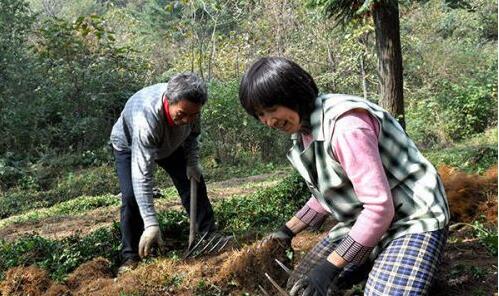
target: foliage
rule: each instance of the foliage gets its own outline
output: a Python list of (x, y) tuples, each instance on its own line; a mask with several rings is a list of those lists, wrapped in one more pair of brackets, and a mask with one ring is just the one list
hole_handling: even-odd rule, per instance
[(497, 256), (498, 252), (498, 236), (496, 227), (491, 228), (484, 225), (481, 221), (477, 220), (472, 223), (471, 225), (475, 231), (475, 235), (493, 256)]
[(33, 60), (29, 65), (31, 73), (23, 79), (33, 85), (17, 88), (15, 93), (7, 93), (9, 116), (0, 118), (0, 122), (6, 129), (1, 136), (7, 141), (0, 144), (0, 153), (6, 151), (8, 142), (8, 150), (23, 155), (35, 155), (45, 152), (58, 151), (68, 152), (89, 150), (101, 146), (105, 143), (112, 125), (119, 114), (126, 98), (143, 83), (147, 68), (142, 62), (131, 59), (127, 55), (129, 49), (117, 46), (113, 33), (106, 29), (104, 20), (94, 15), (87, 17), (81, 17), (72, 22), (56, 19), (46, 19), (33, 31), (32, 44), (29, 49)]
[(483, 173), (493, 165), (497, 163), (498, 152), (497, 145), (497, 128), (489, 130), (485, 133), (477, 135), (476, 136), (465, 141), (460, 142), (451, 147), (435, 147), (432, 149), (423, 151), (424, 156), (426, 157), (437, 167), (442, 164), (458, 168), (469, 173)]
[(497, 99), (496, 84), (490, 82), (484, 85), (484, 81), (469, 81), (463, 85), (443, 85), (444, 92), (447, 92), (446, 99), (451, 98), (450, 103), (448, 99), (444, 116), (448, 119), (444, 125), (447, 132), (454, 140), (461, 139), (474, 134), (482, 132), (492, 123), (496, 121), (495, 110), (497, 103)]
[(311, 7), (320, 7), (323, 13), (329, 17), (335, 19), (344, 25), (356, 18), (369, 11), (369, 10), (374, 3), (379, 2), (379, 0), (354, 1), (342, 0), (308, 0), (307, 4)]
[(30, 69), (29, 65), (30, 63), (29, 55), (24, 45), (32, 25), (35, 20), (35, 17), (29, 8), (28, 4), (22, 0), (6, 0), (0, 2), (0, 97), (0, 110), (2, 110), (0, 120), (4, 115), (6, 119), (14, 114), (6, 107), (10, 96), (13, 95), (20, 86), (26, 86), (23, 79)]
[(414, 4), (406, 9), (405, 21), (401, 21), (401, 35), (404, 53), (404, 63), (406, 103), (407, 131), (416, 142), (425, 147), (444, 144), (450, 144), (454, 141), (479, 133), (489, 126), (495, 126), (497, 122), (497, 37), (490, 34), (491, 28), (497, 29), (497, 13), (493, 22), (490, 11), (496, 7), (489, 1), (474, 0), (469, 2), (474, 6), (473, 11), (462, 9), (450, 9), (434, 0), (423, 4)]
[(294, 173), (289, 177), (285, 179), (273, 188), (258, 191), (250, 196), (234, 198), (227, 200), (223, 200), (215, 205), (215, 212), (221, 228), (225, 231), (230, 233), (241, 234), (252, 232), (263, 232), (272, 229), (285, 222), (309, 197), (309, 192), (307, 186), (298, 174)]
[(276, 132), (264, 126), (255, 119), (247, 115), (239, 103), (237, 98), (239, 85), (238, 81), (230, 81), (222, 83), (213, 81), (210, 85), (209, 91), (211, 99), (207, 105), (203, 110), (203, 133), (202, 137), (203, 153), (212, 155), (211, 166), (216, 167), (223, 163), (226, 164), (236, 164), (244, 159), (260, 159), (266, 161), (280, 159), (282, 160), (286, 150), (290, 143), (287, 136)]

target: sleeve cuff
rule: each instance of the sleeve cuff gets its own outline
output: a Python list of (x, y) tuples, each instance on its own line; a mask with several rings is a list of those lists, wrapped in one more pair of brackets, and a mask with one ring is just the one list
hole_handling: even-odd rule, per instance
[(295, 216), (296, 217), (304, 223), (314, 228), (320, 227), (324, 221), (326, 217), (326, 215), (321, 213), (319, 213), (307, 205), (306, 205), (296, 213)]
[(159, 224), (157, 220), (156, 215), (152, 215), (147, 217), (146, 216), (143, 220), (144, 224), (144, 229), (145, 229), (151, 226), (159, 226)]
[(348, 234), (334, 251), (348, 262), (359, 265), (363, 263), (370, 254), (374, 247), (368, 247), (361, 244), (357, 242), (352, 238)]

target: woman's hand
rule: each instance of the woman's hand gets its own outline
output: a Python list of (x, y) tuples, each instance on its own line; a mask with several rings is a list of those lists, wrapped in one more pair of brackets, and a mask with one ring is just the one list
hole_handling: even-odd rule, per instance
[(330, 262), (326, 259), (325, 259), (316, 266), (307, 274), (303, 276), (294, 284), (290, 291), (290, 296), (326, 296), (328, 291), (329, 286), (332, 284), (341, 272), (342, 268), (337, 267)]
[(277, 240), (279, 241), (287, 248), (291, 247), (291, 243), (292, 239), (295, 235), (292, 230), (287, 227), (285, 223), (277, 230), (273, 232), (267, 236), (263, 239), (263, 242), (266, 242), (270, 240)]

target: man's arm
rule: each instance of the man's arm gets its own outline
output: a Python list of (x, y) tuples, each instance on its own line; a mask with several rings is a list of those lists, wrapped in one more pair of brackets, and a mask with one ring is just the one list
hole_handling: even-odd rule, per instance
[(142, 218), (144, 222), (144, 228), (151, 226), (155, 226), (159, 225), (156, 216), (153, 200), (153, 175), (155, 164), (154, 158), (156, 149), (152, 143), (153, 139), (149, 132), (144, 129), (140, 128), (140, 124), (137, 124), (132, 137), (131, 158), (131, 167), (132, 183), (135, 197)]
[(201, 132), (201, 120), (199, 115), (198, 118), (192, 123), (191, 128), (191, 133), (184, 142), (184, 147), (186, 155), (187, 163), (188, 166), (191, 167), (197, 166), (199, 163), (199, 136)]

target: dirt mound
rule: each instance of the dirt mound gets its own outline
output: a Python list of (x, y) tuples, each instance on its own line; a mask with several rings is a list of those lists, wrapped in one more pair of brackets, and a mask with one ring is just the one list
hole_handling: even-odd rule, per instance
[(35, 266), (31, 266), (27, 267), (17, 267), (9, 269), (6, 274), (5, 279), (1, 284), (0, 289), (0, 294), (3, 295), (15, 296), (19, 295), (20, 296), (26, 295), (35, 296), (42, 295), (48, 289), (51, 284), (51, 281), (47, 272)]
[(453, 222), (454, 221), (461, 222), (470, 222), (477, 219), (480, 215), (484, 215), (490, 223), (497, 223), (497, 164), (486, 171), (484, 175), (472, 174), (468, 174), (457, 169), (445, 166), (441, 166), (438, 170), (444, 184), (448, 199)]
[(274, 259), (277, 259), (289, 266), (290, 261), (286, 255), (288, 251), (285, 246), (275, 239), (262, 242), (257, 242), (239, 251), (234, 252), (230, 258), (222, 265), (218, 277), (215, 281), (223, 285), (235, 280), (240, 286), (257, 290), (259, 284), (268, 290), (272, 289), (271, 285), (264, 275), (267, 273), (278, 283), (283, 287), (288, 277), (283, 269), (278, 266)]
[(488, 222), (493, 224), (497, 226), (498, 216), (498, 204), (497, 195), (490, 195), (485, 201), (481, 202), (478, 206), (478, 213), (483, 214)]
[[(92, 260), (81, 265), (74, 271), (70, 274), (66, 283), (69, 288), (77, 295), (79, 294), (84, 295), (90, 295), (93, 290), (96, 290), (105, 283), (105, 284), (109, 284), (110, 280), (112, 285), (112, 279), (113, 275), (110, 267), (110, 263), (108, 260), (101, 257), (99, 257)], [(95, 284), (98, 282), (99, 285)]]
[(48, 290), (42, 295), (45, 296), (70, 296), (72, 295), (68, 287), (62, 284), (52, 284)]

